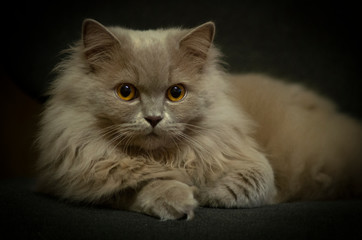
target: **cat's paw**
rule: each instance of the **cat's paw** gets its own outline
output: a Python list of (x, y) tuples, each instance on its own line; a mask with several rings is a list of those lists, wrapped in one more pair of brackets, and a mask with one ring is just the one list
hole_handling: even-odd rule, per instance
[(256, 177), (254, 175), (243, 173), (234, 173), (226, 176), (214, 183), (201, 189), (197, 195), (197, 198), (201, 205), (205, 205), (213, 207), (225, 207), (229, 208), (238, 207), (254, 207), (272, 203), (276, 192), (275, 187), (273, 182), (267, 182), (262, 176)]
[(150, 183), (143, 187), (137, 195), (136, 199), (131, 209), (136, 211), (145, 213), (152, 216), (158, 217), (162, 220), (170, 220), (179, 219), (185, 217), (189, 220), (194, 217), (194, 210), (198, 204), (194, 196), (196, 189), (195, 187), (191, 187), (185, 184), (175, 180), (157, 180)]

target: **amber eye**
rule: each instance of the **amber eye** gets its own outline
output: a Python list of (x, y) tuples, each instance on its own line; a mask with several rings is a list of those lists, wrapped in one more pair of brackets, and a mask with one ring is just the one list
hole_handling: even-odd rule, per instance
[(184, 98), (184, 97), (186, 93), (185, 87), (181, 84), (177, 84), (172, 86), (167, 90), (167, 98), (172, 101), (174, 102), (179, 101)]
[(131, 84), (126, 83), (118, 86), (116, 90), (118, 97), (122, 99), (123, 100), (128, 101), (132, 100), (137, 97), (137, 89)]

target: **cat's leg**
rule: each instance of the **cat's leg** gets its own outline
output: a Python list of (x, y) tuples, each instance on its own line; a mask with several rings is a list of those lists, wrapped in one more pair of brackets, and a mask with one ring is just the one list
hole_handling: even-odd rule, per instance
[[(109, 199), (107, 203), (114, 207), (144, 213), (153, 216), (158, 217), (163, 220), (174, 219), (179, 219), (186, 215), (187, 219), (191, 219), (194, 215), (193, 211), (198, 205), (194, 197), (195, 188), (190, 178), (184, 169), (169, 168), (155, 162), (149, 163), (140, 161), (136, 167), (136, 160), (132, 159), (133, 168), (127, 169), (125, 162), (132, 163), (125, 157), (121, 162), (121, 166), (114, 167), (112, 171), (107, 170), (107, 179), (114, 179), (106, 183), (101, 184), (102, 189), (110, 189), (114, 187), (113, 198)], [(107, 166), (106, 163), (98, 162), (98, 171)]]
[(194, 214), (194, 210), (198, 204), (194, 197), (194, 193), (196, 188), (175, 180), (154, 180), (142, 186), (139, 190), (135, 191), (131, 202), (128, 207), (129, 210), (145, 213), (149, 215), (161, 218), (162, 220), (177, 219), (187, 216), (188, 220), (193, 218)]
[(229, 208), (236, 207), (252, 207), (275, 203), (276, 189), (274, 182), (274, 177), (272, 168), (267, 162), (265, 158), (254, 161), (237, 161), (237, 160), (228, 162), (224, 170), (206, 180), (204, 184), (200, 185), (197, 199), (202, 206), (221, 207), (225, 207)]
[[(111, 171), (107, 171), (106, 181), (99, 185), (102, 189), (107, 191), (108, 198), (103, 198), (103, 203), (112, 207), (144, 213), (153, 216), (157, 217), (163, 220), (178, 219), (187, 216), (187, 220), (193, 218), (194, 214), (194, 210), (198, 204), (193, 194), (196, 190), (190, 178), (184, 169), (171, 168), (155, 163), (145, 163), (135, 166), (130, 169), (118, 166)], [(123, 163), (127, 160), (123, 158)], [(104, 165), (99, 162), (98, 165)], [(99, 166), (98, 169), (104, 168)]]
[[(176, 219), (187, 215), (188, 218), (192, 218), (194, 209), (197, 205), (194, 195), (195, 188), (189, 176), (184, 169), (179, 169), (165, 166), (156, 162), (148, 162), (141, 159), (131, 158), (124, 156), (121, 160), (117, 154), (106, 159), (93, 160), (95, 163), (89, 164), (87, 168), (82, 168), (79, 166), (73, 166), (73, 171), (64, 168), (50, 169), (49, 167), (39, 179), (38, 184), (38, 191), (49, 193), (59, 196), (66, 199), (110, 206), (116, 208), (137, 211), (164, 219)], [(77, 161), (78, 164), (86, 161)]]

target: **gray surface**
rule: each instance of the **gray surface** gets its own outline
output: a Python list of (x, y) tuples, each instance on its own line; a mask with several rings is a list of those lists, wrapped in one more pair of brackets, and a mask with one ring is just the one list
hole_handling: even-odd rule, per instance
[(132, 212), (66, 203), (31, 191), (31, 179), (15, 179), (0, 182), (0, 214), (1, 225), (0, 229), (3, 236), (8, 232), (11, 239), (144, 239), (277, 239), (362, 239), (362, 201), (339, 201), (287, 203), (251, 209), (222, 209), (200, 208), (196, 211), (195, 218), (190, 221), (181, 220), (175, 221), (161, 221), (155, 218)]

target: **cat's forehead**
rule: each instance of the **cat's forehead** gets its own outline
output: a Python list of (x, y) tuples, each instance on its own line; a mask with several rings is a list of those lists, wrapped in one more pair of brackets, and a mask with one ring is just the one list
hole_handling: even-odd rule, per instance
[(127, 66), (132, 66), (132, 72), (135, 72), (134, 76), (138, 76), (135, 80), (138, 86), (146, 89), (159, 88), (163, 88), (169, 86), (169, 73), (172, 57), (172, 52), (171, 48), (174, 48), (172, 39), (177, 30), (154, 30), (140, 31), (128, 30), (127, 32), (129, 41), (131, 41), (130, 50), (132, 56), (128, 59), (131, 63)]
[(134, 56), (134, 57), (139, 58), (146, 57), (146, 55), (151, 55), (147, 57), (153, 57), (156, 61), (167, 56), (165, 56), (168, 51), (167, 47), (168, 45), (168, 38), (169, 34), (164, 31), (148, 30), (150, 31), (131, 31), (129, 35)]
[(134, 47), (137, 48), (143, 48), (151, 45), (160, 44), (165, 44), (169, 41), (171, 36), (176, 36), (182, 32), (182, 30), (181, 29), (173, 28), (166, 29), (146, 30), (134, 30), (121, 28), (117, 27), (118, 28), (111, 28), (112, 32), (114, 32), (117, 37), (118, 34), (118, 36), (126, 34)]
[(165, 44), (166, 42), (167, 36), (169, 36), (169, 32), (161, 30), (148, 30), (146, 31), (129, 31), (129, 36), (131, 40), (134, 47), (137, 48), (142, 48), (149, 47), (153, 45)]

